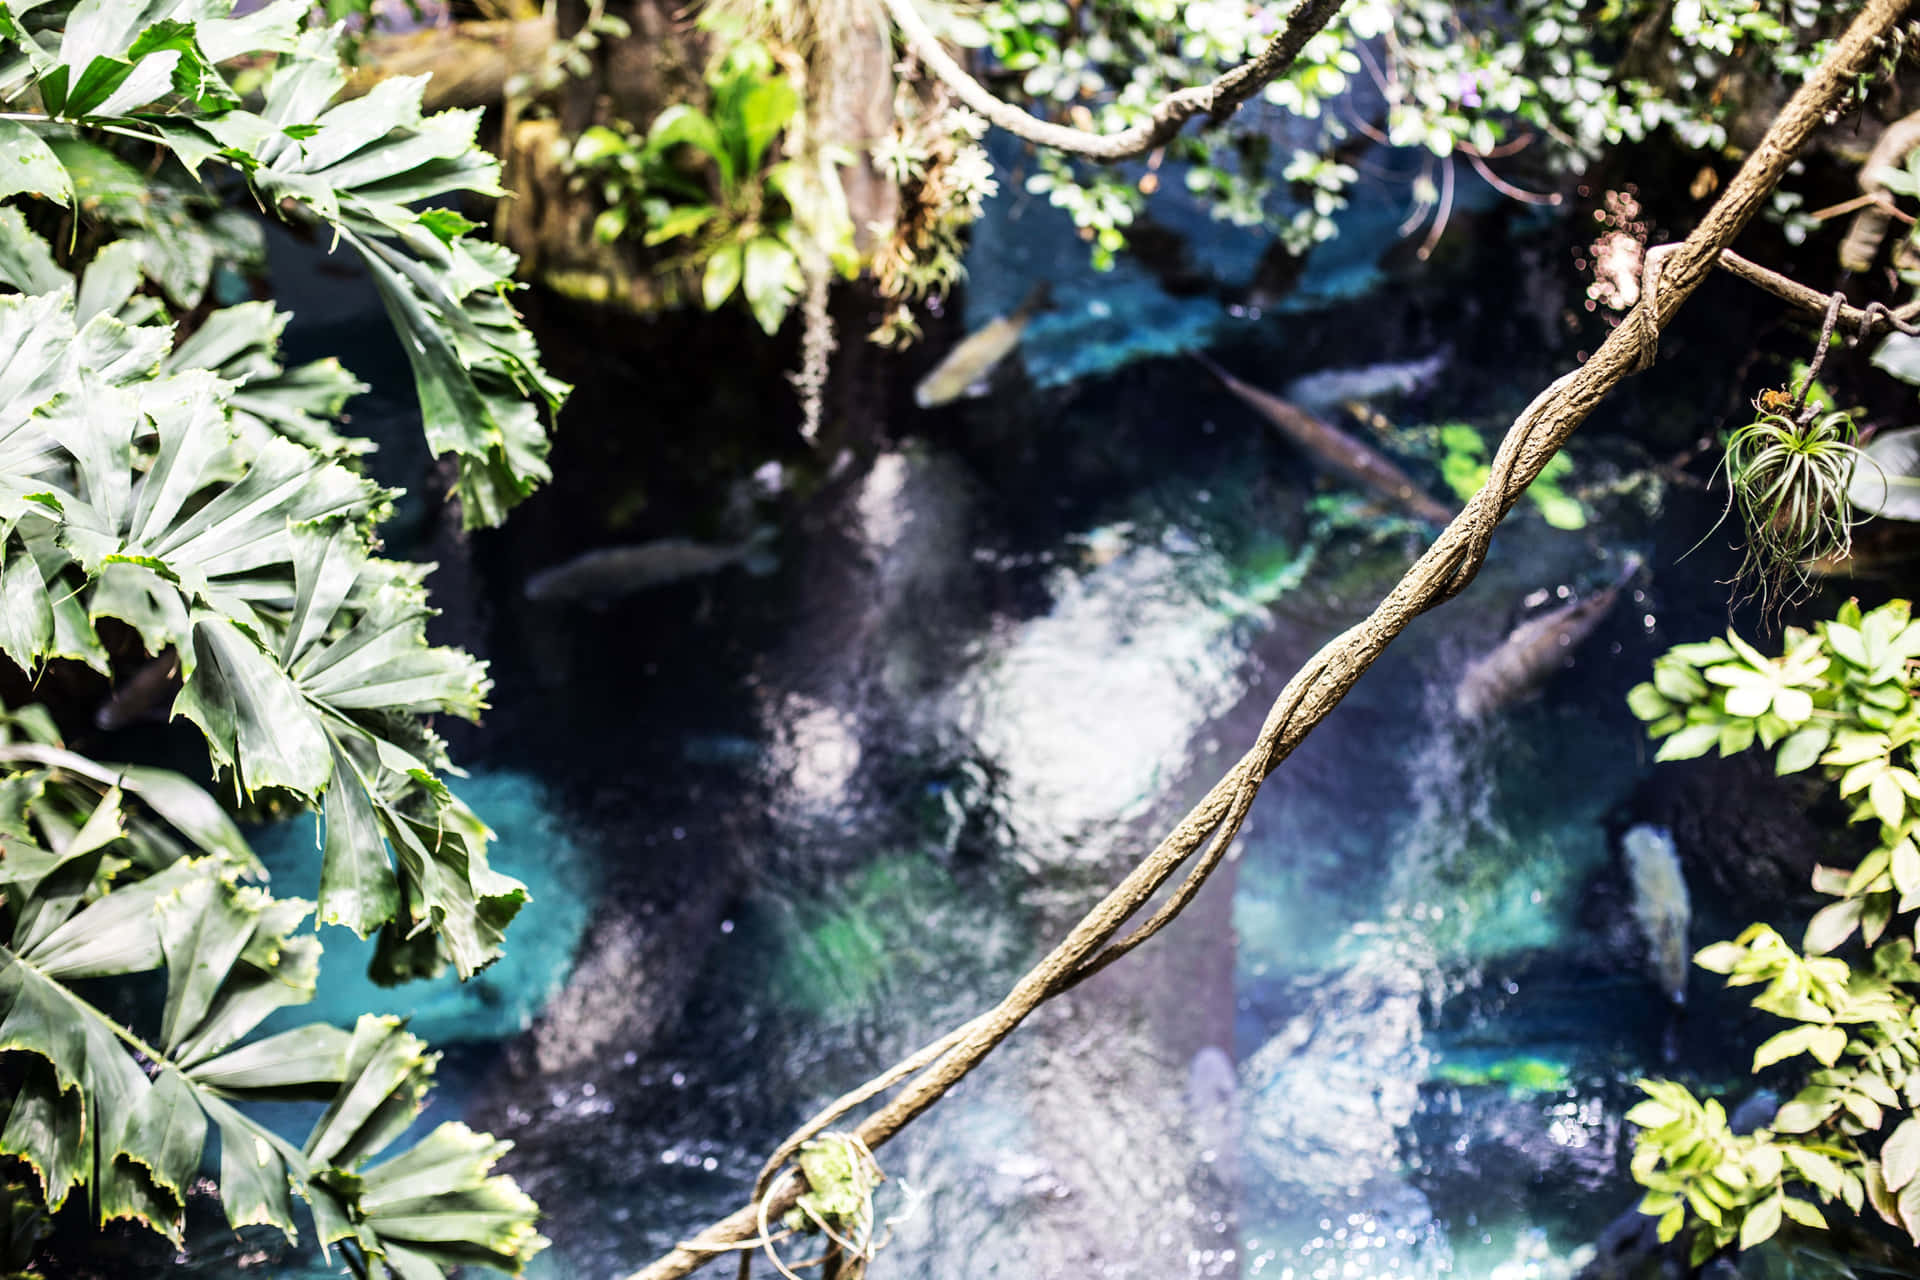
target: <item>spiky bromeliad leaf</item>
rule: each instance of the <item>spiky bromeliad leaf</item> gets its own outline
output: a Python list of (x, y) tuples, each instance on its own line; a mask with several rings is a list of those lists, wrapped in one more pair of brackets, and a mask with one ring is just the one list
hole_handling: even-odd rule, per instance
[[(494, 524), (548, 474), (540, 408), (556, 413), (569, 388), (542, 369), (535, 346), (507, 300), (516, 261), (510, 252), (467, 236), (473, 225), (445, 210), (412, 207), (464, 192), (499, 195), (497, 162), (475, 143), (478, 111), (421, 112), (422, 78), (393, 78), (362, 97), (331, 105), (344, 85), (337, 28), (295, 34), (305, 7), (301, 0), (280, 0), (245, 18), (229, 18), (233, 0), (84, 0), (36, 6), (23, 15), (30, 33), (10, 38), (22, 75), (15, 97), (36, 85), (52, 116), (20, 120), (38, 183), (45, 185), (80, 164), (50, 164), (30, 141), (66, 138), (68, 119), (108, 122), (153, 137), (194, 173), (211, 161), (243, 171), (265, 209), (297, 208), (331, 227), (365, 259), (412, 365), (426, 435), (433, 451), (457, 458), (459, 495), (468, 526)], [(260, 111), (241, 110), (215, 68), (227, 58), (260, 50), (285, 52), (267, 82)], [(180, 301), (175, 272), (162, 284)]]
[[(488, 1173), (505, 1145), (451, 1123), (379, 1165), (367, 1165), (402, 1134), (422, 1106), (436, 1058), (393, 1019), (365, 1015), (351, 1032), (317, 1023), (263, 1038), (247, 1039), (268, 1013), (312, 998), (320, 948), (316, 937), (294, 934), (311, 905), (238, 884), (233, 861), (184, 857), (143, 880), (119, 882), (131, 862), (114, 854), (126, 837), (121, 792), (115, 787), (57, 847), (34, 844), (18, 828), (0, 830), (0, 1047), (20, 1084), (0, 1126), (0, 1152), (26, 1162), (49, 1209), (58, 1209), (77, 1188), (88, 1191), (99, 1219), (130, 1218), (180, 1241), (187, 1184), (199, 1169), (209, 1132), (219, 1133), (221, 1199), (232, 1226), (268, 1225), (296, 1238), (295, 1197), (305, 1201), (323, 1246), (345, 1241), (361, 1273), (429, 1280), (457, 1263), (483, 1263), (514, 1273), (545, 1243), (534, 1230), (535, 1206), (510, 1180)], [(152, 1028), (125, 1029), (90, 998), (105, 983), (165, 967), (166, 997)], [(249, 1101), (328, 1101), (305, 1146), (297, 1147), (245, 1113)]]
[(388, 925), (414, 941), (405, 966), (419, 971), (421, 941), (467, 976), (498, 956), (504, 928), (526, 898), (523, 886), (488, 867), (486, 828), (435, 779), (448, 761), (421, 717), (432, 713), (477, 716), (488, 685), (481, 665), (457, 651), (426, 645), (427, 606), (418, 571), (369, 557), (367, 527), (388, 497), (372, 483), (283, 438), (266, 438), (249, 457), (231, 424), (230, 386), (202, 370), (159, 375), (169, 332), (162, 326), (127, 325), (103, 311), (75, 328), (70, 292), (44, 297), (0, 298), (0, 340), (16, 353), (0, 374), (0, 457), (17, 463), (0, 483), (0, 593), (15, 574), (28, 581), (22, 600), (60, 599), (56, 612), (0, 627), (0, 651), (30, 670), (47, 655), (84, 656), (100, 650), (93, 622), (108, 615), (133, 626), (152, 653), (171, 646), (181, 655), (182, 687), (173, 709), (203, 730), (215, 761), (245, 794), (275, 788), (321, 804), (326, 821), (319, 917), (367, 935)]

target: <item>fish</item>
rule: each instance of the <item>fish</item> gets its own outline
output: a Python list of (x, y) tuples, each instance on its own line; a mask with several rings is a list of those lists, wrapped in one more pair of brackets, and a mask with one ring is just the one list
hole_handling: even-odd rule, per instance
[(738, 544), (713, 544), (675, 537), (634, 545), (610, 547), (589, 551), (529, 576), (522, 590), (526, 600), (548, 603), (577, 602), (598, 603), (720, 571), (736, 564), (757, 576), (772, 572), (777, 563), (763, 550), (771, 531), (764, 531)]
[(1647, 942), (1649, 968), (1669, 1000), (1677, 1006), (1685, 1004), (1690, 967), (1688, 944), (1691, 910), (1689, 893), (1670, 832), (1661, 828), (1642, 823), (1627, 830), (1621, 842), (1631, 884), (1633, 913)]
[(1518, 625), (1498, 647), (1469, 664), (1455, 691), (1455, 708), (1461, 719), (1472, 721), (1484, 718), (1536, 691), (1559, 666), (1563, 655), (1586, 638), (1613, 607), (1624, 584), (1640, 569), (1640, 557), (1630, 555), (1625, 569), (1612, 584)]
[(1202, 353), (1192, 352), (1193, 357), (1211, 372), (1222, 385), (1266, 419), (1282, 435), (1306, 452), (1316, 463), (1383, 498), (1408, 515), (1430, 524), (1445, 525), (1454, 517), (1452, 510), (1430, 497), (1385, 456), (1292, 403), (1238, 380)]
[(1416, 361), (1376, 363), (1357, 367), (1323, 370), (1296, 379), (1283, 388), (1281, 394), (1284, 399), (1311, 413), (1324, 415), (1351, 402), (1365, 402), (1382, 396), (1410, 394), (1430, 387), (1451, 361), (1451, 346), (1443, 346), (1427, 357)]
[(996, 318), (964, 338), (915, 386), (915, 403), (923, 409), (943, 405), (960, 398), (984, 395), (993, 370), (1015, 349), (1032, 318), (1052, 305), (1049, 283), (1040, 281), (1013, 312)]

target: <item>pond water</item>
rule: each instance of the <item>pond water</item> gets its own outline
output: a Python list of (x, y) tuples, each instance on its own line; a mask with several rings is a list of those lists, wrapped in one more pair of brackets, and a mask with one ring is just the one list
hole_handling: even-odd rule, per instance
[[(1191, 360), (1138, 360), (1046, 389), (1013, 377), (992, 398), (916, 419), (894, 407), (884, 445), (800, 491), (809, 464), (759, 426), (617, 418), (686, 370), (577, 349), (557, 363), (592, 372), (559, 446), (557, 488), (432, 581), (461, 641), (487, 650), (499, 681), (487, 726), (455, 740), (473, 775), (458, 789), (500, 835), (496, 864), (533, 888), (502, 964), (473, 982), (380, 990), (360, 979), (352, 940), (329, 936), (320, 1012), (395, 1009), (447, 1051), (428, 1123), (461, 1116), (518, 1144), (505, 1163), (549, 1214), (538, 1276), (614, 1280), (738, 1205), (766, 1152), (813, 1108), (992, 1002), (1250, 743), (1271, 698), (1307, 654), (1374, 603), (1420, 548), (1422, 536), (1333, 492)], [(1683, 559), (1715, 514), (1705, 495), (1639, 478), (1648, 440), (1685, 439), (1730, 388), (1687, 374), (1634, 389), (1573, 446), (1592, 521), (1567, 532), (1517, 510), (1470, 591), (1414, 626), (1264, 789), (1230, 857), (1184, 917), (1149, 947), (1040, 1013), (953, 1094), (881, 1153), (892, 1234), (875, 1276), (1571, 1278), (1606, 1225), (1634, 1202), (1621, 1117), (1642, 1074), (1670, 1073), (1739, 1100), (1753, 1025), (1699, 979), (1683, 1019), (1659, 991), (1630, 918), (1617, 836), (1645, 810), (1651, 756), (1623, 697), (1665, 647), (1724, 627), (1726, 558), (1717, 541)], [(1494, 430), (1573, 354), (1541, 275), (1565, 285), (1553, 229), (1485, 221), (1478, 247), (1425, 288), (1382, 274), (1364, 298), (1207, 329), (1220, 360), (1265, 387), (1327, 366), (1453, 355), (1429, 393), (1375, 406), (1402, 425), (1466, 418)], [(773, 574), (726, 573), (594, 606), (531, 605), (519, 592), (526, 575), (584, 547), (671, 534), (670, 513), (724, 505), (728, 490), (683, 495), (670, 468), (605, 481), (646, 495), (624, 512), (580, 502), (567, 468), (621, 455), (616, 436), (657, 431), (727, 460), (736, 537), (755, 519), (780, 524)], [(1474, 725), (1453, 712), (1453, 681), (1525, 614), (1610, 581), (1631, 552), (1648, 566), (1536, 697)], [(310, 313), (297, 283), (282, 286), (315, 350), (337, 351), (378, 389), (355, 424), (382, 437), (389, 478), (414, 483), (403, 367), (363, 335), (368, 319), (331, 283), (332, 313)], [(1089, 276), (1067, 246), (1052, 259), (1072, 307), (1141, 318), (1137, 356), (1189, 340), (1150, 331), (1152, 280)], [(973, 265), (981, 295), (1015, 295), (1025, 267), (992, 251), (1019, 241), (1004, 202)], [(313, 875), (310, 823), (256, 834), (284, 890)], [(1035, 335), (1035, 368), (1071, 368), (1084, 331), (1066, 319)], [(1695, 892), (1695, 945), (1737, 929), (1747, 906)], [(392, 538), (403, 552), (436, 550), (432, 518), (414, 506)], [(207, 1274), (258, 1274), (211, 1241), (186, 1265)], [(1708, 326), (1668, 340), (1703, 362), (1725, 338)], [(290, 1254), (274, 1274), (326, 1273)]]

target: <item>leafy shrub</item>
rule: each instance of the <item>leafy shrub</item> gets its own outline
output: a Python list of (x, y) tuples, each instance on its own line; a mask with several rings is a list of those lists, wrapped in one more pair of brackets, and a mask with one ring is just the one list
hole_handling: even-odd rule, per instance
[[(1873, 848), (1853, 869), (1819, 867), (1812, 888), (1836, 899), (1813, 916), (1799, 952), (1766, 924), (1701, 950), (1695, 961), (1734, 985), (1762, 987), (1753, 1005), (1792, 1024), (1757, 1048), (1753, 1070), (1806, 1056), (1816, 1064), (1805, 1085), (1760, 1131), (1733, 1136), (1717, 1102), (1700, 1102), (1675, 1082), (1645, 1082), (1648, 1099), (1628, 1114), (1640, 1127), (1632, 1170), (1648, 1191), (1640, 1209), (1659, 1217), (1662, 1240), (1693, 1224), (1692, 1255), (1696, 1263), (1735, 1241), (1744, 1249), (1770, 1238), (1785, 1218), (1818, 1228), (1825, 1222), (1809, 1198), (1858, 1210), (1864, 1205), (1920, 1240), (1920, 1011), (1915, 912), (1920, 906), (1920, 774), (1916, 774), (1920, 630), (1904, 600), (1864, 613), (1851, 603), (1811, 633), (1788, 627), (1782, 657), (1770, 658), (1736, 636), (1675, 648), (1656, 662), (1654, 680), (1630, 691), (1629, 706), (1662, 743), (1659, 760), (1744, 751), (1756, 742), (1775, 753), (1776, 772), (1790, 774), (1818, 767), (1877, 838)], [(1864, 963), (1830, 955), (1857, 936), (1866, 953)]]
[[(352, 469), (360, 448), (330, 423), (359, 384), (330, 360), (287, 370), (276, 351), (282, 317), (264, 302), (202, 311), (190, 332), (167, 317), (199, 306), (218, 260), (250, 252), (205, 181), (222, 175), (272, 213), (318, 225), (365, 260), (412, 364), (428, 443), (458, 462), (457, 490), (468, 524), (495, 523), (546, 474), (542, 415), (564, 397), (506, 299), (515, 262), (452, 209), (417, 207), (464, 191), (497, 194), (497, 165), (473, 144), (477, 113), (420, 114), (421, 80), (389, 80), (361, 99), (329, 105), (342, 86), (337, 29), (303, 31), (306, 0), (283, 0), (236, 19), (229, 0), (59, 0), (0, 8), (0, 36), (10, 56), (0, 127), (0, 197), (38, 196), (0, 210), (0, 351), (0, 654), (36, 681), (51, 663), (81, 664), (107, 676), (170, 654), (182, 681), (171, 710), (203, 731), (214, 768), (237, 795), (317, 808), (325, 819), (318, 903), (274, 897), (221, 805), (184, 777), (95, 761), (66, 750), (45, 707), (0, 710), (0, 1074), (11, 1086), (0, 1151), (25, 1163), (32, 1180), (0, 1179), (10, 1254), (30, 1248), (50, 1213), (84, 1190), (97, 1219), (130, 1218), (180, 1241), (187, 1190), (218, 1136), (219, 1189), (229, 1223), (297, 1233), (294, 1200), (303, 1201), (318, 1239), (364, 1276), (438, 1277), (465, 1263), (517, 1271), (541, 1246), (532, 1202), (490, 1167), (507, 1146), (454, 1123), (389, 1154), (422, 1105), (435, 1057), (391, 1018), (248, 1038), (269, 1012), (312, 998), (321, 948), (305, 918), (380, 934), (376, 975), (392, 981), (452, 965), (464, 977), (494, 960), (525, 888), (487, 865), (488, 829), (440, 780), (450, 763), (428, 715), (477, 715), (488, 686), (482, 663), (425, 641), (424, 567), (379, 559), (374, 530), (395, 496)], [(298, 1147), (246, 1114), (248, 1103), (305, 1099), (327, 1105)], [(270, 54), (256, 110), (219, 68), (244, 54)], [(47, 200), (70, 208), (73, 231), (62, 246), (33, 233)], [(147, 1006), (149, 972), (165, 972), (161, 1006)]]

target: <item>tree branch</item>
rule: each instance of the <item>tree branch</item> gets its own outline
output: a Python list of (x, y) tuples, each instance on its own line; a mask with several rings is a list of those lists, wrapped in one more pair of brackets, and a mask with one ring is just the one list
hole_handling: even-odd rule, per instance
[(975, 80), (948, 52), (917, 11), (914, 0), (885, 0), (887, 9), (917, 57), (967, 105), (995, 125), (1038, 145), (1105, 163), (1138, 156), (1166, 143), (1195, 115), (1224, 118), (1271, 81), (1286, 73), (1308, 41), (1328, 24), (1346, 0), (1299, 0), (1282, 30), (1253, 58), (1206, 85), (1179, 89), (1153, 108), (1148, 120), (1113, 134), (1101, 134), (1047, 122), (1001, 99)]
[[(1723, 249), (1719, 256), (1719, 265), (1730, 273), (1770, 293), (1799, 310), (1814, 316), (1825, 316), (1830, 297), (1800, 283), (1748, 260), (1729, 249)], [(1920, 301), (1913, 301), (1893, 310), (1876, 303), (1866, 308), (1843, 304), (1838, 313), (1839, 322), (1866, 336), (1879, 328), (1901, 328), (1920, 315)], [(1663, 245), (1649, 250), (1647, 257), (1647, 273), (1656, 270), (1656, 255), (1672, 247)]]
[[(1866, 68), (1872, 47), (1905, 13), (1909, 0), (1868, 0), (1824, 62), (1797, 91), (1693, 233), (1663, 256), (1658, 282), (1585, 364), (1554, 381), (1517, 417), (1491, 463), (1489, 480), (1367, 618), (1328, 642), (1296, 673), (1275, 701), (1255, 743), (1169, 835), (1084, 917), (1054, 950), (1022, 978), (998, 1005), (919, 1051), (912, 1058), (830, 1106), (799, 1132), (817, 1133), (896, 1081), (906, 1080), (898, 1096), (856, 1127), (857, 1135), (875, 1149), (941, 1098), (1041, 1004), (1153, 936), (1200, 887), (1234, 837), (1262, 782), (1330, 711), (1411, 620), (1460, 592), (1478, 572), (1494, 529), (1580, 424), (1618, 383), (1653, 363), (1659, 332), (1713, 270), (1722, 252), (1759, 209), (1810, 135)], [(711, 1260), (714, 1247), (753, 1238), (763, 1213), (778, 1214), (791, 1205), (801, 1185), (791, 1172), (759, 1198), (634, 1275), (629, 1280), (678, 1280)], [(1167, 905), (1132, 935), (1113, 943), (1114, 936), (1205, 842), (1208, 848)]]

